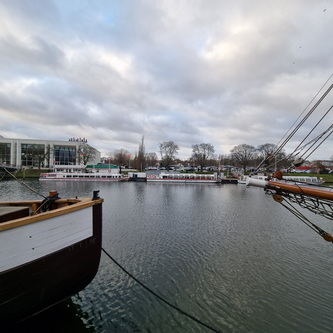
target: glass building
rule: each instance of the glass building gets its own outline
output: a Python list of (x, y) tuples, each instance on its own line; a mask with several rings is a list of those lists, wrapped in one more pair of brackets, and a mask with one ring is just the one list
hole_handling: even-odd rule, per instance
[(96, 164), (100, 162), (101, 158), (101, 153), (89, 145), (88, 144), (86, 139), (74, 139), (72, 138), (68, 141), (44, 140), (20, 139), (4, 138), (0, 136), (0, 165), (5, 165), (15, 167), (21, 167), (50, 168), (56, 165), (65, 165)]

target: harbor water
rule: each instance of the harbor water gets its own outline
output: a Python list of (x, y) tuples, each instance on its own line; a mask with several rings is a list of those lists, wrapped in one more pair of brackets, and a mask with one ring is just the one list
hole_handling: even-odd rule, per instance
[[(185, 312), (219, 332), (233, 332), (238, 333), (333, 332), (333, 244), (325, 241), (275, 201), (260, 188), (248, 188), (244, 185), (224, 184), (155, 184), (123, 182), (40, 182), (36, 180), (26, 180), (27, 185), (45, 196), (52, 190), (58, 190), (60, 197), (91, 196), (94, 190), (100, 190), (100, 196), (104, 198), (103, 213), (103, 248), (108, 254), (102, 253), (99, 272), (91, 284), (69, 300), (13, 328), (12, 332), (139, 332), (210, 332), (210, 329), (186, 316)], [(0, 200), (35, 199), (40, 196), (14, 180), (1, 180), (0, 185)], [(333, 233), (333, 222), (308, 213), (308, 217), (326, 231)], [(116, 260), (124, 269), (174, 307), (168, 305), (138, 283), (111, 260), (109, 256)]]

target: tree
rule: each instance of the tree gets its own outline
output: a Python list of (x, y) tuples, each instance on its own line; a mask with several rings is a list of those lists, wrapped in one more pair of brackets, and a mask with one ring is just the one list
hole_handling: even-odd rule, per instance
[(144, 136), (142, 136), (141, 142), (140, 142), (138, 154), (137, 159), (138, 164), (137, 167), (140, 171), (143, 171), (146, 165), (145, 156), (145, 149), (144, 140)]
[(263, 162), (263, 166), (268, 168), (272, 168), (273, 167), (278, 168), (282, 166), (282, 165), (286, 165), (286, 154), (283, 149), (279, 151), (275, 156), (275, 153), (278, 148), (275, 144), (265, 143), (267, 144), (259, 145), (257, 148), (258, 153), (259, 151), (259, 156)]
[[(258, 153), (259, 151), (259, 157), (260, 157), (270, 163), (271, 162), (270, 160), (274, 153), (277, 149), (277, 147), (275, 144), (265, 143), (267, 144), (259, 145), (257, 148)], [(274, 163), (274, 159), (273, 157), (273, 161)]]
[(245, 172), (247, 167), (250, 163), (256, 156), (256, 150), (254, 146), (245, 144), (241, 144), (241, 145), (236, 146), (229, 152), (231, 152), (231, 156), (244, 170)]
[(232, 163), (232, 157), (229, 155), (223, 155), (223, 154), (219, 156), (221, 163), (222, 167), (224, 165), (231, 165)]
[(158, 157), (156, 153), (155, 152), (153, 153), (148, 153), (145, 155), (145, 159), (148, 166), (156, 167), (155, 166), (157, 165), (158, 161)]
[(77, 158), (78, 164), (81, 164), (81, 161), (83, 165), (87, 165), (89, 162), (90, 161), (94, 159), (96, 155), (96, 151), (94, 148), (89, 145), (85, 143), (83, 143), (79, 145), (77, 154)]
[(116, 164), (119, 166), (123, 166), (128, 165), (129, 167), (129, 161), (131, 156), (128, 150), (124, 149), (121, 149), (117, 151), (116, 152), (114, 155), (115, 164)]
[(210, 159), (214, 156), (214, 148), (211, 144), (207, 143), (200, 143), (202, 144), (198, 144), (192, 145), (192, 153), (193, 151), (192, 159), (197, 162), (197, 164), (201, 166), (201, 172), (203, 168), (205, 165), (206, 167), (206, 161)]
[(175, 158), (175, 156), (178, 152), (179, 148), (179, 146), (172, 141), (167, 141), (169, 142), (164, 142), (159, 144), (159, 147), (161, 156), (162, 164), (168, 169), (169, 169), (169, 165), (172, 165)]

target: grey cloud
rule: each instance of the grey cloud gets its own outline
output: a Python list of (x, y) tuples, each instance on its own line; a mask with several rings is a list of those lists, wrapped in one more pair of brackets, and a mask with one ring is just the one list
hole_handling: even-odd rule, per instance
[(53, 139), (84, 135), (98, 150), (109, 151), (116, 144), (133, 152), (137, 149), (141, 136), (145, 135), (146, 149), (157, 151), (159, 142), (173, 140), (186, 150), (194, 143), (211, 142), (217, 152), (227, 153), (230, 147), (244, 143), (254, 144), (277, 143), (305, 106), (331, 74), (333, 45), (330, 41), (330, 29), (333, 13), (325, 1), (233, 1), (149, 1), (42, 1), (23, 1), (11, 0), (0, 3), (0, 15), (5, 26), (0, 33), (0, 66), (2, 73), (0, 80), (0, 113), (12, 116), (6, 126), (0, 130), (18, 136), (34, 137), (34, 133), (51, 135)]

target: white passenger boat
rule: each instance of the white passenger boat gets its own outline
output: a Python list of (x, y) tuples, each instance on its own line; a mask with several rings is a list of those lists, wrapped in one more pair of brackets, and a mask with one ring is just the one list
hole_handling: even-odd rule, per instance
[(161, 173), (158, 175), (147, 175), (147, 182), (153, 182), (176, 183), (193, 183), (191, 184), (200, 183), (213, 183), (211, 184), (221, 183), (221, 178), (218, 177), (217, 173), (213, 174), (206, 174), (184, 173), (173, 173), (175, 174), (167, 173)]
[(263, 181), (267, 181), (268, 179), (267, 175), (241, 175), (238, 179), (238, 183), (241, 184), (247, 184), (247, 182), (249, 178), (262, 180)]
[(66, 181), (124, 181), (128, 180), (128, 176), (124, 174), (114, 173), (76, 173), (56, 172), (51, 172), (47, 173), (42, 173), (40, 176), (39, 180), (43, 181), (47, 180)]
[(324, 183), (325, 182), (321, 177), (317, 178), (319, 177), (300, 176), (283, 176), (284, 181), (288, 181), (300, 184), (316, 185), (320, 185)]
[(315, 185), (320, 185), (324, 184), (325, 181), (321, 178), (316, 177), (298, 176), (283, 176), (283, 178), (279, 180), (274, 178), (269, 178), (266, 176), (252, 175), (254, 176), (243, 176), (242, 180), (243, 181), (238, 183), (242, 183), (248, 185), (260, 184), (260, 188), (262, 184), (268, 184), (269, 180), (286, 183), (293, 184), (308, 186)]

